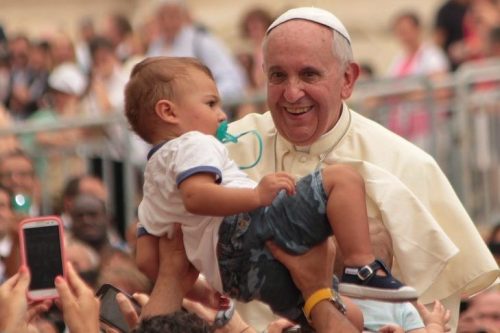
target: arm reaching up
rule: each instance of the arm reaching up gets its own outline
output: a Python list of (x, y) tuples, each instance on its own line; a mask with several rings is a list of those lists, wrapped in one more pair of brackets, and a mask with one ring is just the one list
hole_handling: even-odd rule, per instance
[(191, 264), (186, 257), (180, 225), (175, 225), (174, 231), (172, 239), (169, 239), (167, 235), (160, 238), (159, 243), (159, 270), (157, 279), (149, 300), (142, 310), (141, 316), (142, 318), (174, 312), (181, 309), (182, 301), (197, 279), (199, 274)]
[[(290, 255), (275, 244), (270, 241), (266, 243), (274, 257), (286, 266), (290, 273), (295, 284), (301, 292), (305, 301), (318, 290), (331, 287), (334, 267), (335, 248), (332, 239), (330, 238), (319, 245), (312, 248), (307, 252), (301, 255)], [(363, 325), (363, 319), (361, 311), (348, 298), (342, 298), (347, 307), (346, 317), (335, 307), (329, 302), (325, 300), (318, 303), (311, 309), (311, 316), (312, 324), (318, 333), (336, 332), (347, 333), (362, 331)]]
[(267, 175), (261, 180), (256, 188), (231, 188), (222, 186), (216, 183), (213, 175), (208, 173), (199, 173), (191, 176), (180, 183), (179, 188), (182, 194), (183, 203), (188, 211), (194, 214), (217, 216), (226, 216), (249, 211), (265, 206), (270, 205), (278, 193), (282, 190), (286, 190), (289, 195), (295, 194), (295, 180), (293, 176), (284, 172), (279, 172)]

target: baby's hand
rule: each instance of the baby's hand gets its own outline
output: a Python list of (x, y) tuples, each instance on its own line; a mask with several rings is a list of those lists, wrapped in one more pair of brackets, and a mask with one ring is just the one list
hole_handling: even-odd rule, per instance
[(280, 191), (284, 189), (290, 195), (295, 194), (295, 179), (291, 174), (283, 172), (279, 172), (264, 176), (259, 183), (255, 190), (256, 190), (261, 206), (265, 206), (270, 205), (276, 196)]
[(448, 323), (450, 319), (450, 310), (446, 309), (438, 300), (436, 300), (433, 307), (432, 311), (429, 311), (421, 302), (417, 302), (416, 306), (419, 313), (423, 320), (426, 327), (431, 325), (435, 325), (441, 328), (442, 331), (448, 331)]

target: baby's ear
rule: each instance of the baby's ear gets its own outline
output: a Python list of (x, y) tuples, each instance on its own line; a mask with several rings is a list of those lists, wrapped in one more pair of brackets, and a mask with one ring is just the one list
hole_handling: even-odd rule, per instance
[(158, 101), (155, 106), (155, 112), (159, 118), (163, 120), (165, 122), (171, 124), (175, 124), (179, 121), (174, 110), (175, 106), (171, 101), (162, 99)]

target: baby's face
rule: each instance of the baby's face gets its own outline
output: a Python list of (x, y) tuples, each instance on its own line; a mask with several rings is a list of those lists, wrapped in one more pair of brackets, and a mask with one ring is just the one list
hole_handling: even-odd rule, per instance
[(179, 127), (182, 133), (193, 131), (198, 131), (210, 135), (215, 135), (217, 129), (220, 123), (228, 118), (222, 109), (219, 94), (215, 82), (205, 73), (199, 70), (194, 69), (189, 71), (189, 79), (178, 86), (177, 93), (177, 97), (174, 102), (177, 111), (179, 122)]

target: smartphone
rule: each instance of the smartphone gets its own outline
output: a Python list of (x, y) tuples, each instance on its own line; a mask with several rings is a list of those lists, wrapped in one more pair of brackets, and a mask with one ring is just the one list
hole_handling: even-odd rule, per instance
[(31, 276), (31, 280), (28, 292), (28, 298), (32, 300), (50, 299), (57, 298), (58, 296), (54, 281), (57, 276), (65, 277), (64, 264), (64, 243), (63, 224), (60, 218), (53, 216), (43, 216), (45, 217), (27, 218), (21, 222), (19, 228), (20, 245), (23, 264), (29, 268)]
[(109, 326), (118, 330), (123, 333), (129, 333), (130, 329), (127, 323), (123, 314), (120, 309), (118, 304), (116, 300), (116, 295), (120, 293), (124, 294), (131, 302), (135, 309), (138, 314), (140, 314), (141, 308), (140, 304), (130, 295), (124, 292), (110, 284), (103, 284), (96, 293), (96, 295), (100, 300), (101, 303), (100, 308), (100, 321)]

